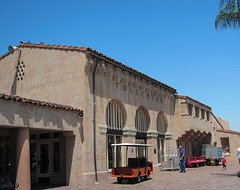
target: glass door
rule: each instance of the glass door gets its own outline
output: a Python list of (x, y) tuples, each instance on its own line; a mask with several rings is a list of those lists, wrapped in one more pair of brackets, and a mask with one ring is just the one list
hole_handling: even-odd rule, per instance
[(44, 143), (40, 142), (42, 143), (38, 143), (38, 163), (37, 161), (38, 165), (38, 178), (41, 177), (49, 177), (50, 175), (50, 154), (49, 149), (50, 151), (49, 144), (50, 143)]

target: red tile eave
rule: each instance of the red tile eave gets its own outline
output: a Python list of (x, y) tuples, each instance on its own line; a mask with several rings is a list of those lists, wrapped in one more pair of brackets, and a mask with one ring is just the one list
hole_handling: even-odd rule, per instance
[(0, 60), (4, 58), (10, 54), (10, 52), (5, 53), (4, 55), (0, 56)]
[(191, 97), (180, 95), (175, 96), (178, 98), (185, 99), (185, 100), (189, 99), (197, 103), (199, 103), (199, 104), (204, 106), (210, 109), (212, 108), (198, 101), (191, 98)]
[(217, 132), (220, 132), (232, 134), (240, 135), (240, 132), (231, 130), (217, 129)]
[(19, 97), (19, 96), (3, 94), (4, 93), (0, 93), (0, 99), (10, 101), (24, 103), (34, 105), (40, 106), (47, 107), (55, 109), (62, 109), (68, 111), (73, 111), (78, 112), (82, 114), (83, 114), (83, 110), (79, 109), (80, 108), (75, 108), (71, 106), (64, 105), (48, 102), (36, 100), (25, 98)]
[(17, 46), (20, 47), (26, 47), (37, 48), (52, 49), (68, 50), (79, 51), (85, 51), (89, 48), (76, 46), (59, 45), (41, 44), (27, 43), (21, 43)]

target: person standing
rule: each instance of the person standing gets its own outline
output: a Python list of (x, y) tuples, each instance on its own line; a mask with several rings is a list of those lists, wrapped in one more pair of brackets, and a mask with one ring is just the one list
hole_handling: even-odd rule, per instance
[(185, 173), (186, 172), (185, 167), (185, 152), (183, 148), (181, 147), (183, 146), (179, 146), (180, 154), (179, 164), (181, 171), (180, 169), (180, 173), (184, 172)]
[(226, 169), (227, 164), (226, 163), (226, 159), (223, 155), (222, 161), (223, 169)]
[(239, 162), (240, 165), (240, 148), (237, 149), (237, 154)]

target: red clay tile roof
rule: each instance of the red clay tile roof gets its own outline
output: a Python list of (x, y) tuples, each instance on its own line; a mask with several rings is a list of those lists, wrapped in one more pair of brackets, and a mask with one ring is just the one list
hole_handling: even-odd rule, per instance
[[(21, 43), (16, 47), (22, 47), (37, 48), (52, 49), (65, 50), (76, 51), (85, 52), (89, 52), (95, 55), (99, 56), (116, 64), (139, 75), (141, 75), (150, 80), (151, 80), (156, 83), (163, 87), (167, 88), (175, 93), (176, 93), (176, 89), (173, 88), (152, 78), (140, 72), (117, 61), (111, 58), (88, 47), (71, 46), (61, 45), (40, 44), (30, 43)], [(0, 56), (0, 60), (6, 56), (6, 54), (1, 57)], [(9, 54), (8, 52), (7, 54)]]
[(5, 53), (4, 55), (0, 56), (0, 60), (9, 55), (11, 53), (9, 52)]
[(186, 100), (189, 99), (202, 105), (209, 108), (210, 109), (212, 108), (202, 103), (187, 96), (179, 95), (176, 96), (177, 98), (186, 99)]
[(83, 110), (79, 109), (80, 108), (75, 108), (71, 106), (69, 106), (58, 104), (47, 102), (36, 100), (25, 98), (24, 98), (17, 96), (12, 95), (8, 95), (1, 93), (0, 94), (0, 99), (10, 101), (24, 103), (34, 105), (47, 107), (55, 109), (62, 109), (68, 111), (72, 111), (79, 112), (79, 114), (83, 115)]
[(220, 132), (233, 134), (240, 135), (240, 132), (231, 130), (217, 129), (217, 132)]

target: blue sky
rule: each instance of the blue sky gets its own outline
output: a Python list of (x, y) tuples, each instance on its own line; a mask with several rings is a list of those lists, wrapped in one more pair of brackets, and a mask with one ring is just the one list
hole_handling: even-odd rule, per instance
[(0, 55), (6, 53), (9, 45), (18, 45), (20, 41), (36, 43), (82, 46), (89, 47), (152, 77), (176, 89), (179, 95), (186, 95), (211, 107), (215, 115), (229, 121), (231, 130), (240, 131), (240, 126), (238, 119), (240, 104), (239, 98), (240, 90), (239, 84), (240, 80), (240, 63), (239, 58), (240, 30), (229, 29), (216, 31), (214, 25), (214, 21), (219, 9), (219, 0), (201, 0), (196, 1), (188, 0), (181, 1), (177, 0), (168, 1), (154, 0), (78, 0), (73, 1), (53, 0), (44, 1), (36, 0), (14, 0), (10, 1), (0, 0), (0, 18), (1, 22), (0, 33)]

